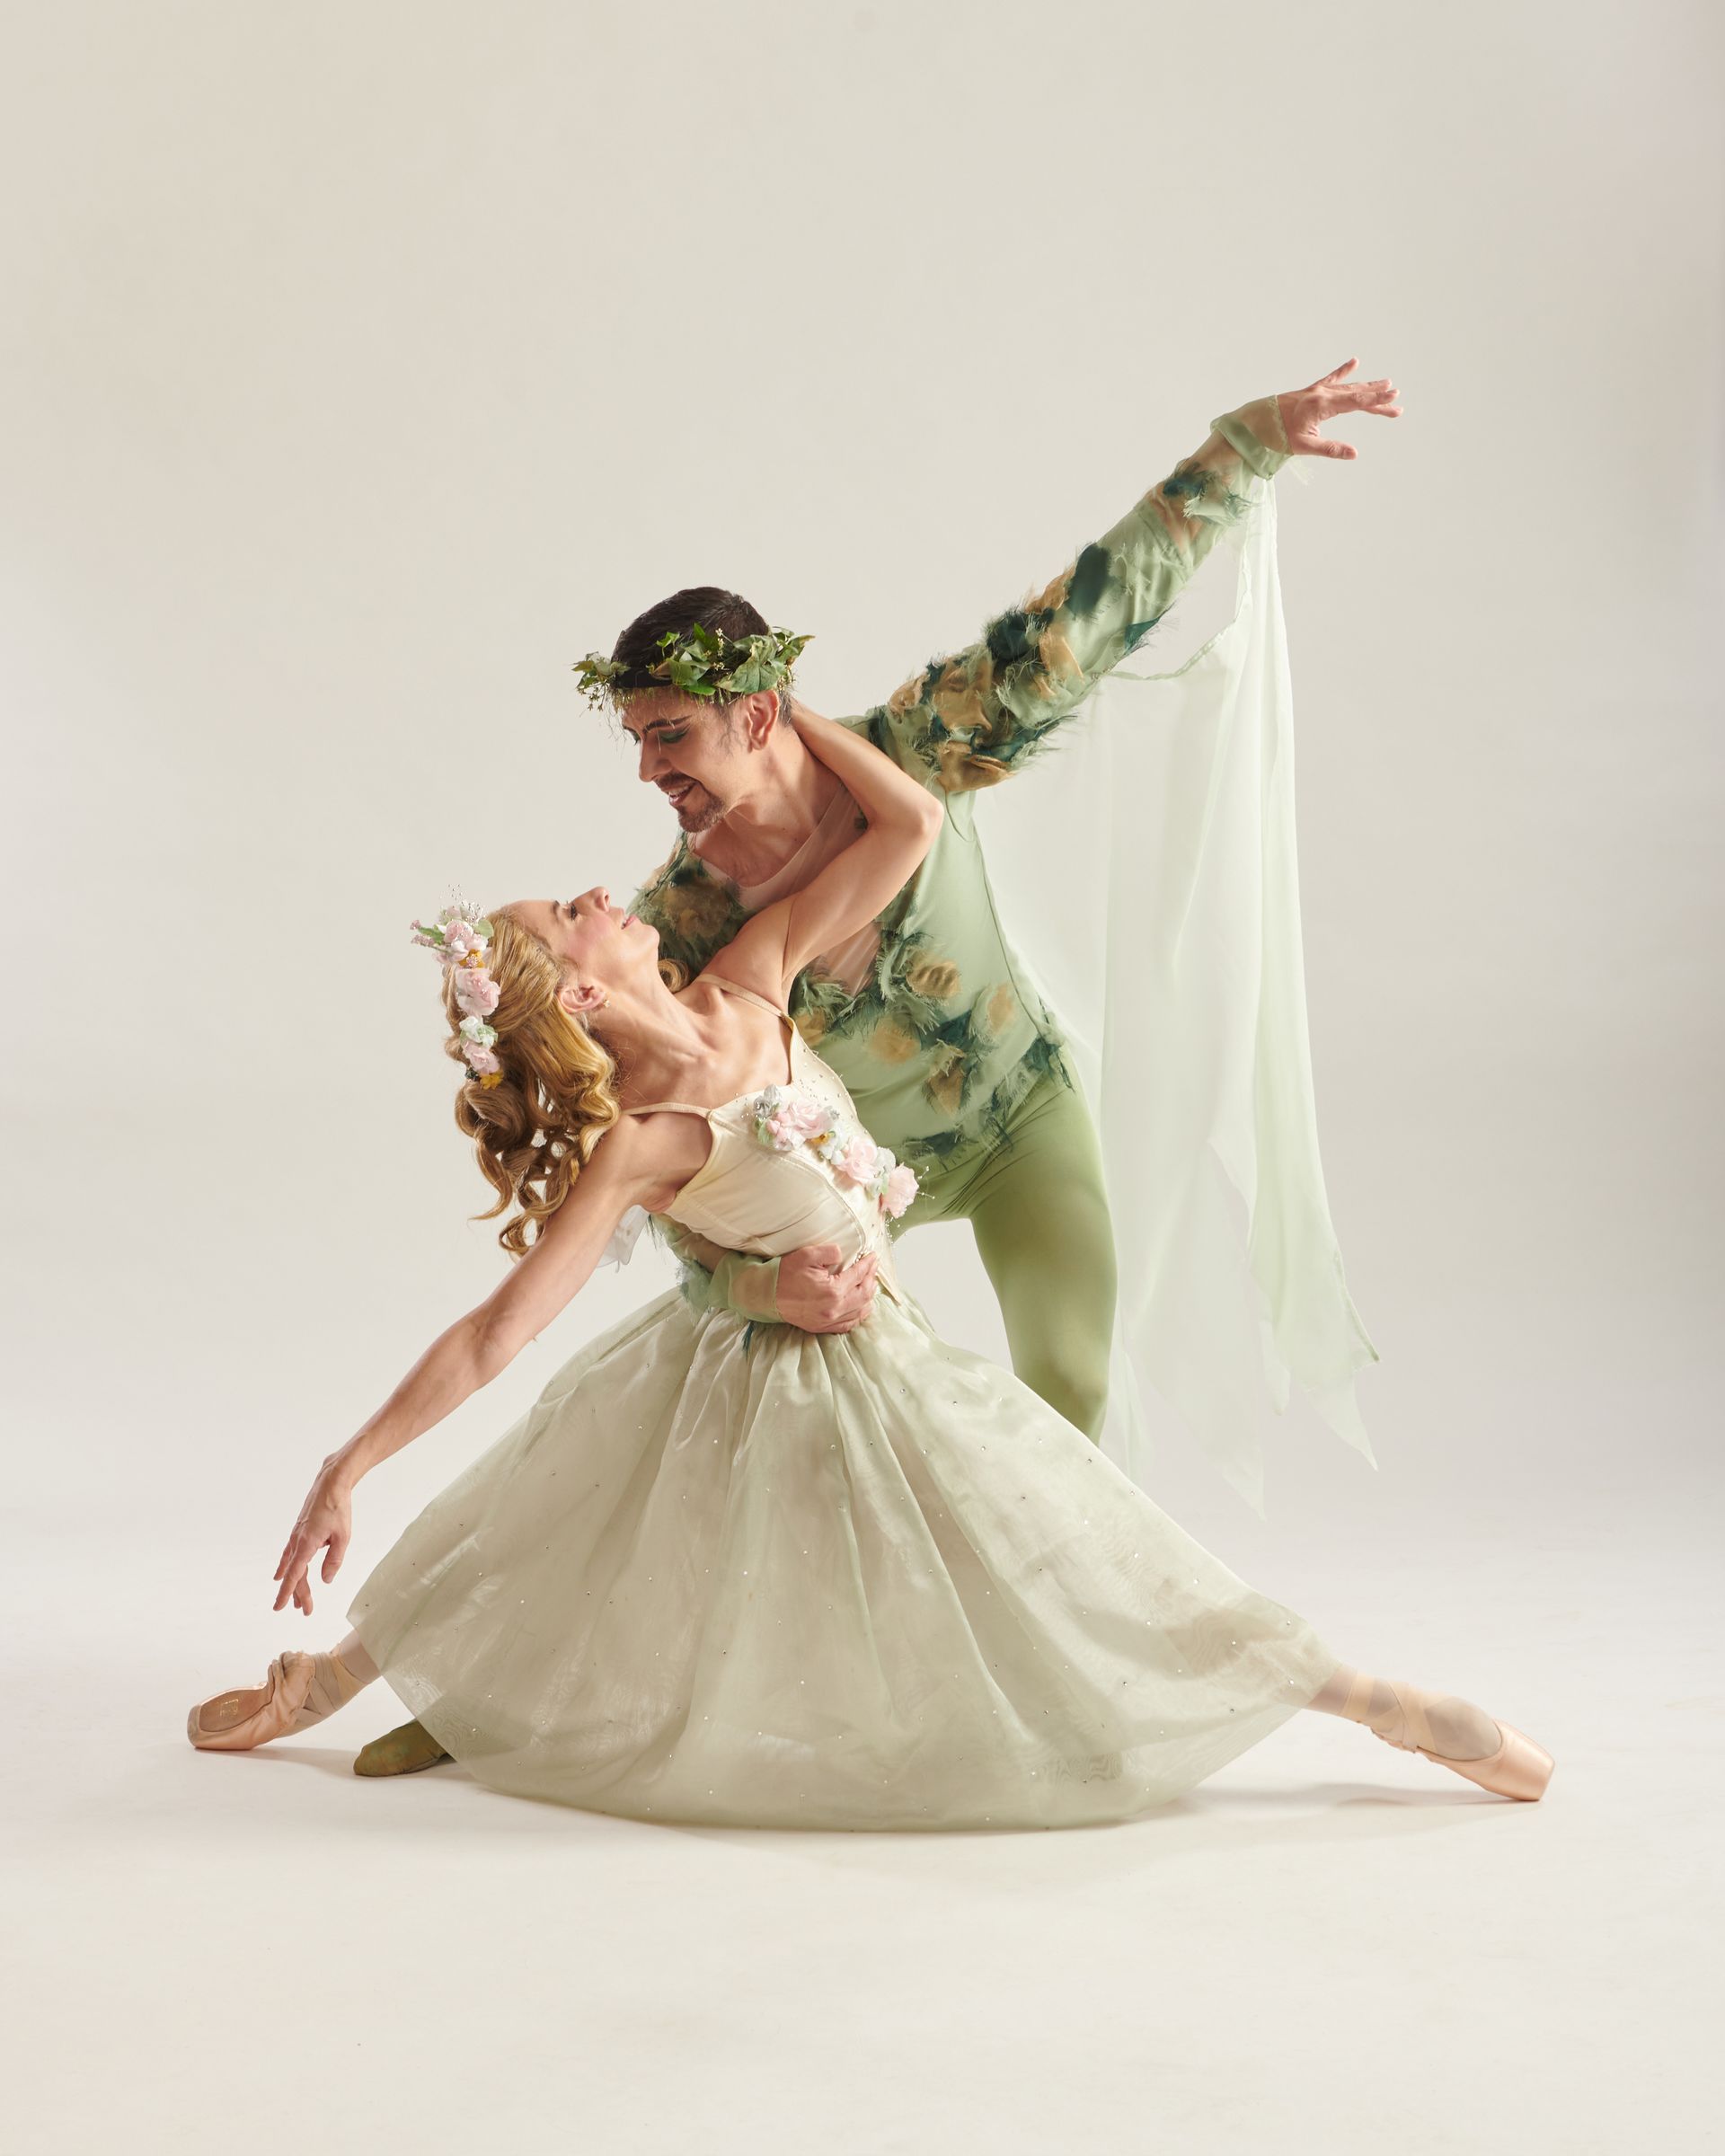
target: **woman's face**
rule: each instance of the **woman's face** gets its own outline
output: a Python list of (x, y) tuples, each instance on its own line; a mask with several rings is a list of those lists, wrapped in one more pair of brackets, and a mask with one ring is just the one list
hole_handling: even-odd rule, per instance
[(545, 899), (513, 902), (504, 910), (542, 940), (564, 966), (573, 988), (602, 990), (622, 985), (640, 973), (657, 978), (658, 931), (633, 915), (614, 906), (606, 887), (595, 887), (577, 897), (562, 901)]

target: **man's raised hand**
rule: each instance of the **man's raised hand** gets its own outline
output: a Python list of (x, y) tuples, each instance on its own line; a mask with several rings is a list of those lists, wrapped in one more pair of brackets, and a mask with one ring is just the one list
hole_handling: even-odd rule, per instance
[(1304, 389), (1278, 394), (1278, 404), (1291, 455), (1318, 455), (1349, 460), (1357, 458), (1358, 449), (1349, 443), (1323, 436), (1318, 429), (1331, 419), (1358, 412), (1389, 418), (1401, 417), (1402, 410), (1394, 386), (1387, 378), (1368, 382), (1349, 382), (1345, 379), (1359, 363), (1353, 358)]

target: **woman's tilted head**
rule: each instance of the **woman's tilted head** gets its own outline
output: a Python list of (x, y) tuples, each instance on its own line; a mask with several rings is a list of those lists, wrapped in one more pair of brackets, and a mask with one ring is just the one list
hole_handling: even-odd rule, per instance
[(464, 1068), (455, 1114), (497, 1197), (481, 1219), (509, 1213), (499, 1243), (513, 1256), (522, 1256), (568, 1195), (599, 1140), (620, 1118), (616, 1058), (598, 1033), (612, 997), (672, 983), (657, 964), (657, 937), (653, 929), (610, 906), (608, 893), (597, 889), (571, 901), (520, 901), (480, 917), (469, 908), (450, 907), (431, 928), (414, 923), (414, 937), (440, 958), (448, 1032), (445, 1052)]

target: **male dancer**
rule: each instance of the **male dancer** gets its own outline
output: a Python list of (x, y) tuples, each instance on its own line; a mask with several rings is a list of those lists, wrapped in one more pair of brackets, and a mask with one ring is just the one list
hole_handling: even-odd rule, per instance
[[(966, 1217), (1001, 1306), (1015, 1374), (1092, 1437), (1104, 1418), (1115, 1294), (1114, 1253), (1096, 1134), (1063, 1051), (1062, 1035), (1002, 934), (974, 822), (974, 793), (1015, 773), (1163, 616), (1225, 526), (1245, 514), (1250, 473), (1269, 479), (1290, 455), (1355, 456), (1318, 428), (1342, 413), (1400, 414), (1390, 382), (1348, 383), (1351, 361), (1305, 389), (1257, 402), (1216, 420), (1208, 441), (1035, 597), (999, 616), (968, 650), (925, 667), (854, 725), (945, 796), (946, 825), (923, 868), (871, 931), (824, 957), (799, 979), (791, 1009), (801, 1031), (843, 1077), (873, 1136), (916, 1169), (923, 1189), (904, 1224)], [(683, 836), (632, 906), (659, 931), (662, 953), (695, 973), (756, 910), (809, 880), (849, 836), (855, 807), (802, 746), (774, 687), (727, 696), (709, 685), (723, 658), (692, 676), (677, 665), (694, 625), (774, 666), (766, 622), (737, 595), (705, 587), (679, 592), (638, 617), (617, 639), (611, 662), (584, 663), (639, 747), (639, 773), (674, 806)], [(835, 1274), (818, 1250), (779, 1260), (727, 1256), (694, 1285), (711, 1303), (817, 1330), (846, 1330), (866, 1313), (871, 1283)]]

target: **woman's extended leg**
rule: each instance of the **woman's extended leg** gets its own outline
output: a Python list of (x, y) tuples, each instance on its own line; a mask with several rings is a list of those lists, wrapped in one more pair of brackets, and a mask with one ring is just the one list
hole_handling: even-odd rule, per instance
[(204, 1750), (251, 1750), (278, 1736), (307, 1728), (336, 1710), (377, 1676), (378, 1670), (355, 1633), (350, 1632), (329, 1653), (287, 1652), (276, 1658), (262, 1686), (221, 1693), (194, 1707), (188, 1717), (187, 1736), (193, 1745)]
[(1343, 1665), (1308, 1703), (1312, 1709), (1353, 1720), (1398, 1748), (1417, 1752), (1493, 1792), (1529, 1801), (1542, 1795), (1554, 1766), (1549, 1754), (1512, 1726), (1499, 1723), (1476, 1706), (1455, 1696), (1428, 1692), (1420, 1687), (1377, 1679)]

